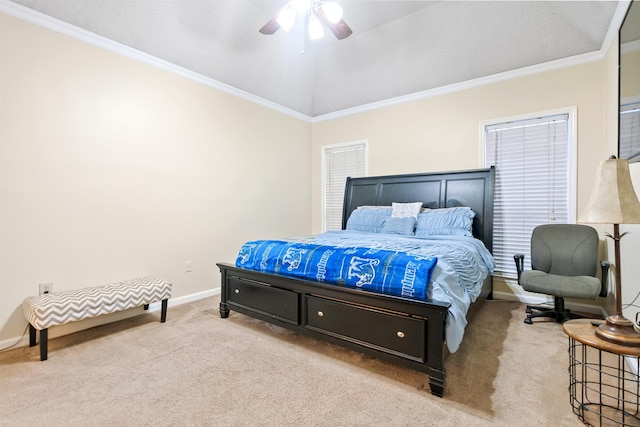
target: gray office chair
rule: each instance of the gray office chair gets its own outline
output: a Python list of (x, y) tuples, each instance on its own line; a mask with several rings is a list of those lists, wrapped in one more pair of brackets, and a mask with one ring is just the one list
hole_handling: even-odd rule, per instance
[(527, 306), (525, 323), (532, 324), (532, 318), (541, 317), (554, 319), (561, 324), (568, 319), (581, 317), (564, 308), (564, 297), (595, 300), (597, 296), (607, 296), (607, 277), (610, 264), (605, 261), (600, 262), (602, 280), (596, 279), (599, 240), (597, 232), (590, 226), (571, 224), (549, 224), (536, 227), (533, 231), (531, 239), (531, 260), (532, 270), (524, 271), (524, 255), (518, 254), (514, 255), (518, 276), (518, 282), (526, 291), (545, 294), (554, 296), (554, 307), (534, 306)]

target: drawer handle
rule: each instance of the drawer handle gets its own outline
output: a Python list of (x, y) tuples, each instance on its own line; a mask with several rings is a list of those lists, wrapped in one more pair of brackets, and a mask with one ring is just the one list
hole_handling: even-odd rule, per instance
[(240, 290), (236, 288), (234, 291), (237, 295), (238, 294), (240, 293)]
[(404, 332), (400, 331), (399, 332), (398, 330), (397, 335), (400, 338), (404, 338), (405, 336)]
[(325, 314), (321, 311), (317, 311), (319, 312), (317, 313), (319, 317), (323, 317), (324, 315)]

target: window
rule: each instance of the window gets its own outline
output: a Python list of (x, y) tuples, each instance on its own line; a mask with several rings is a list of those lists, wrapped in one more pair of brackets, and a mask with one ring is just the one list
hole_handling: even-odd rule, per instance
[(575, 152), (574, 109), (569, 112), (556, 112), (539, 115), (534, 118), (520, 118), (483, 124), (486, 166), (496, 166), (494, 213), (493, 252), (496, 261), (496, 273), (509, 277), (516, 277), (517, 273), (513, 259), (514, 254), (524, 254), (528, 269), (530, 266), (530, 239), (533, 230), (537, 225), (551, 223), (575, 223), (575, 180), (574, 176)]
[(367, 162), (368, 144), (367, 140), (349, 143), (326, 146), (322, 147), (323, 193), (324, 198), (323, 202), (323, 224), (324, 230), (340, 230), (342, 227), (342, 215), (346, 177), (357, 177), (366, 176), (367, 172)]
[(626, 102), (620, 105), (620, 114), (619, 157), (627, 159), (631, 162), (640, 160), (639, 144), (640, 138), (640, 100)]

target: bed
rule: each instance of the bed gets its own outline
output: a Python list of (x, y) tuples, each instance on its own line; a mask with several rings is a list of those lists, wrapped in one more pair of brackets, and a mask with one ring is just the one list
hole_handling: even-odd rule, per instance
[[(232, 310), (304, 334), (417, 370), (428, 374), (431, 393), (442, 398), (445, 388), (445, 361), (451, 350), (447, 344), (449, 326), (454, 315), (452, 302), (433, 298), (418, 299), (399, 295), (382, 294), (348, 286), (278, 273), (265, 272), (242, 267), (238, 260), (236, 264), (218, 263), (221, 273), (221, 300), (219, 310), (222, 318), (227, 318)], [(483, 243), (487, 250), (492, 251), (494, 168), (462, 171), (355, 178), (347, 179), (344, 198), (342, 227), (348, 235), (347, 225), (352, 212), (359, 209), (420, 201), (426, 210), (459, 207), (469, 207), (474, 213), (471, 226), (473, 237)], [(463, 325), (472, 319), (484, 300), (491, 298), (492, 278), (489, 273), (479, 283), (473, 299), (464, 310)], [(317, 240), (302, 242), (317, 244)]]

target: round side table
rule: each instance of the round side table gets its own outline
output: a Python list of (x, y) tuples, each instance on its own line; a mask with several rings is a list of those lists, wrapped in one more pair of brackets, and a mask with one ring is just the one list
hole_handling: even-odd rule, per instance
[(626, 426), (640, 426), (640, 382), (639, 378), (640, 360), (640, 348), (615, 344), (601, 339), (595, 335), (596, 326), (591, 323), (601, 320), (579, 319), (567, 321), (563, 325), (563, 330), (569, 337), (569, 367), (570, 383), (569, 388), (570, 400), (574, 413), (586, 424), (593, 426), (619, 425)]

